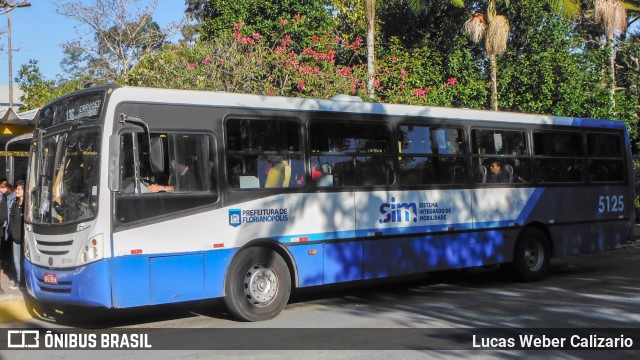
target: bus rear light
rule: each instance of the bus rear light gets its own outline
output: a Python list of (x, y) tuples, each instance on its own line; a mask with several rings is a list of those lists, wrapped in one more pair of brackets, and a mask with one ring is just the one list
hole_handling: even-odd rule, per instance
[(142, 254), (143, 250), (142, 252), (142, 249), (134, 249), (129, 252), (132, 254)]

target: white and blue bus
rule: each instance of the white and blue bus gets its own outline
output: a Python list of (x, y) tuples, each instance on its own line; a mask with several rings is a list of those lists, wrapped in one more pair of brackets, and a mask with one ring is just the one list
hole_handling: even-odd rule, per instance
[(39, 301), (111, 308), (124, 308), (223, 297), (230, 313), (248, 322), (273, 318), (285, 308), (291, 289), (452, 269), (504, 264), (523, 281), (536, 281), (548, 273), (550, 258), (611, 250), (631, 239), (634, 220), (632, 163), (628, 133), (623, 122), (484, 111), (368, 103), (346, 96), (325, 100), (127, 87), (100, 87), (77, 92), (57, 99), (40, 110), (30, 153), (25, 220), (25, 270), (29, 293)]

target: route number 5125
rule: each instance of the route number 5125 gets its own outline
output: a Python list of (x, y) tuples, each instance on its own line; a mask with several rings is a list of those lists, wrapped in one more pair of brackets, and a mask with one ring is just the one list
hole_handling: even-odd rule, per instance
[(623, 195), (617, 195), (619, 196), (614, 195), (610, 196), (608, 195), (599, 196), (598, 209), (599, 213), (610, 212), (621, 212), (624, 210)]

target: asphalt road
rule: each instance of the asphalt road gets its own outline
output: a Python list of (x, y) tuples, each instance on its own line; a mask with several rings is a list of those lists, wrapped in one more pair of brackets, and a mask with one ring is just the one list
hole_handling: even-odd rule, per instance
[[(494, 350), (470, 350), (469, 333), (494, 336), (481, 329), (498, 328), (500, 336), (516, 335), (537, 328), (559, 328), (582, 329), (605, 328), (630, 328), (627, 338), (637, 335), (640, 328), (640, 246), (633, 246), (605, 253), (552, 260), (551, 274), (539, 283), (513, 283), (500, 272), (490, 269), (475, 269), (463, 272), (448, 272), (407, 279), (343, 286), (308, 289), (295, 292), (285, 311), (273, 320), (257, 323), (238, 322), (227, 314), (220, 300), (149, 308), (114, 311), (102, 311), (73, 308), (64, 309), (65, 314), (52, 319), (36, 319), (17, 324), (6, 324), (2, 327), (34, 327), (65, 331), (100, 328), (102, 332), (117, 331), (140, 332), (151, 331), (162, 332), (167, 340), (154, 343), (155, 348), (174, 348), (171, 338), (190, 350), (168, 351), (138, 351), (127, 354), (141, 359), (206, 358), (212, 355), (228, 358), (324, 358), (386, 358), (451, 357), (514, 358), (521, 355), (522, 351)], [(563, 351), (559, 349), (525, 353), (566, 358), (625, 358), (638, 355), (639, 351)], [(46, 355), (40, 351), (11, 351), (0, 354), (0, 359), (36, 359)], [(51, 351), (46, 353), (47, 360), (73, 357), (86, 358), (88, 353), (84, 351)], [(431, 342), (426, 348), (438, 351), (424, 351), (425, 347), (411, 343), (411, 336), (427, 337)], [(90, 356), (95, 359), (112, 358), (121, 351), (93, 351)], [(345, 329), (355, 329), (369, 334), (362, 339)], [(320, 351), (323, 345), (319, 338), (333, 351)], [(640, 337), (634, 337), (635, 345), (640, 347)], [(407, 339), (407, 347), (398, 338)], [(208, 349), (231, 349), (222, 351)]]

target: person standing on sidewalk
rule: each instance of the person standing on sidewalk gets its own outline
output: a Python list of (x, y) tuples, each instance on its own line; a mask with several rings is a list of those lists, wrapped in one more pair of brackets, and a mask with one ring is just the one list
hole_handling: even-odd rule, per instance
[(11, 208), (9, 212), (7, 224), (9, 240), (13, 243), (13, 257), (16, 276), (16, 281), (10, 288), (14, 289), (24, 287), (22, 273), (23, 250), (24, 224), (23, 218), (24, 202), (24, 182), (20, 180), (16, 183), (15, 190), (15, 199), (12, 203)]
[[(5, 229), (8, 217), (8, 208), (6, 202), (6, 193), (11, 191), (7, 179), (0, 179), (0, 224)], [(11, 245), (12, 245), (4, 235), (3, 231), (0, 237), (0, 279), (2, 276), (4, 268), (8, 269), (10, 261)], [(5, 293), (0, 284), (0, 286), (0, 294)]]

